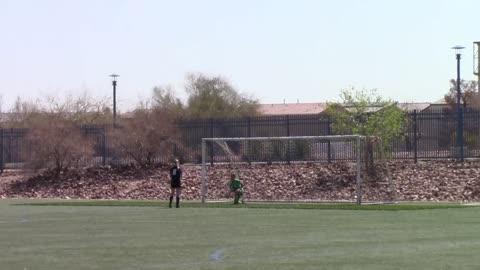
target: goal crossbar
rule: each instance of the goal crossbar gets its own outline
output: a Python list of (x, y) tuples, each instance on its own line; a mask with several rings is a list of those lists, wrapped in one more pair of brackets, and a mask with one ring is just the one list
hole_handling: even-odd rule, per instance
[(218, 138), (202, 138), (202, 143), (210, 141), (210, 142), (219, 141), (248, 141), (269, 140), (306, 140), (319, 139), (332, 140), (330, 141), (337, 140), (358, 140), (356, 139), (364, 140), (367, 136), (359, 135), (328, 135), (324, 136), (294, 136), (272, 137), (240, 137)]
[(332, 141), (347, 140), (356, 142), (357, 151), (356, 152), (356, 203), (361, 205), (362, 201), (361, 182), (362, 181), (361, 174), (361, 143), (366, 140), (366, 136), (360, 135), (330, 135), (326, 136), (299, 136), (277, 137), (247, 137), (225, 138), (202, 138), (201, 145), (202, 161), (201, 184), (202, 184), (201, 191), (201, 199), (204, 204), (206, 199), (207, 188), (206, 157), (206, 143), (209, 142), (213, 143), (214, 142), (243, 141), (263, 141), (267, 140), (274, 141), (306, 140), (321, 140)]

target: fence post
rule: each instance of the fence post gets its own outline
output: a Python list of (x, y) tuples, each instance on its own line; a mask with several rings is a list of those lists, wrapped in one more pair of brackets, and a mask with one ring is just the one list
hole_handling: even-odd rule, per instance
[(286, 115), (286, 134), (287, 132), (286, 136), (289, 137), (290, 135), (290, 126), (289, 115)]
[(102, 134), (103, 134), (102, 139), (102, 163), (104, 167), (106, 164), (106, 136), (105, 127), (103, 127)]
[(414, 125), (413, 123), (414, 131), (413, 141), (414, 145), (414, 163), (417, 163), (418, 161), (417, 144), (417, 111), (415, 108), (414, 113)]
[[(286, 152), (287, 163), (290, 164), (291, 157), (290, 156), (290, 142), (291, 141), (287, 140), (287, 150), (286, 148), (287, 154)], [(290, 137), (290, 122), (289, 115), (286, 115), (286, 127), (287, 137)]]
[[(4, 165), (6, 162), (5, 160), (9, 160), (8, 161), (17, 163), (20, 158), (19, 157), (20, 154), (17, 150), (14, 156), (13, 154), (12, 145), (13, 138), (13, 134), (15, 134), (14, 129), (15, 128), (10, 128), (10, 130), (8, 133), (8, 151), (7, 149), (8, 157), (4, 156)], [(4, 141), (5, 139), (5, 132), (4, 134)], [(5, 144), (3, 148), (5, 151)]]
[(2, 128), (0, 128), (0, 172), (3, 173), (4, 171), (4, 129)]
[[(248, 164), (251, 164), (252, 152), (251, 145), (250, 141), (247, 141), (247, 154)], [(251, 117), (247, 117), (247, 135), (250, 139), (251, 135)]]
[[(211, 166), (213, 166), (214, 160), (213, 144), (214, 143), (210, 142), (210, 158)], [(213, 138), (214, 136), (214, 121), (212, 117), (210, 120), (210, 138)]]
[(460, 113), (459, 111), (460, 116), (459, 123), (459, 128), (460, 146), (460, 153), (461, 161), (463, 164), (464, 160), (464, 154), (465, 156), (464, 150), (464, 146), (463, 129), (464, 115), (464, 111), (462, 107), (460, 107)]
[[(328, 140), (327, 145), (327, 149), (328, 163), (331, 163), (331, 144), (330, 140)], [(328, 136), (331, 135), (331, 120), (329, 116), (327, 119), (327, 134)]]

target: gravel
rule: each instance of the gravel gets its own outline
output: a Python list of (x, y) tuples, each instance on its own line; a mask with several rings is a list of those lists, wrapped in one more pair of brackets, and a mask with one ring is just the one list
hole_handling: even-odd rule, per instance
[[(34, 175), (18, 171), (7, 171), (0, 175), (0, 198), (48, 198), (71, 199), (125, 199), (146, 200), (167, 199), (170, 191), (168, 169), (165, 165), (154, 168), (140, 168), (133, 166), (112, 167), (106, 166), (71, 170), (57, 175), (51, 171), (45, 171)], [(454, 161), (423, 161), (416, 163), (408, 161), (389, 162), (388, 166), (394, 185), (389, 184), (385, 168), (379, 165), (376, 176), (362, 175), (362, 196), (364, 201), (381, 201), (395, 198), (400, 201), (460, 201), (469, 202), (480, 201), (480, 161), (466, 161), (462, 164)], [(351, 163), (296, 163), (292, 164), (266, 164), (244, 165), (240, 166), (240, 174), (245, 187), (245, 196), (247, 200), (344, 200), (350, 201), (355, 200), (356, 190), (355, 164)], [(231, 168), (227, 165), (216, 165), (212, 167), (207, 167), (208, 190), (207, 199), (227, 199), (227, 189)], [(201, 167), (194, 165), (184, 165), (182, 198), (189, 200), (201, 200)]]

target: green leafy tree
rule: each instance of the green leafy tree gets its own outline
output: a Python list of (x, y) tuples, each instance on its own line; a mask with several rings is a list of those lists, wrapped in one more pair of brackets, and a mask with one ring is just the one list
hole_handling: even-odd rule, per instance
[(258, 115), (258, 102), (255, 98), (239, 93), (228, 81), (221, 77), (211, 77), (201, 74), (189, 74), (187, 77), (187, 83), (186, 90), (189, 95), (186, 108), (187, 115), (190, 119), (207, 118), (242, 117)]
[(389, 99), (385, 99), (379, 95), (375, 89), (371, 90), (357, 90), (353, 88), (349, 88), (341, 91), (342, 103), (328, 103), (326, 111), (333, 120), (333, 128), (336, 134), (356, 134), (368, 136), (367, 142), (366, 161), (367, 170), (370, 174), (374, 172), (373, 152), (374, 137), (382, 140), (384, 147), (390, 143), (396, 138), (404, 133), (408, 119), (405, 112), (399, 109), (394, 101)]
[(168, 111), (172, 117), (177, 118), (183, 118), (185, 115), (185, 106), (181, 100), (181, 99), (176, 96), (174, 89), (170, 86), (157, 86), (153, 88), (152, 99), (152, 108), (157, 109), (164, 111)]

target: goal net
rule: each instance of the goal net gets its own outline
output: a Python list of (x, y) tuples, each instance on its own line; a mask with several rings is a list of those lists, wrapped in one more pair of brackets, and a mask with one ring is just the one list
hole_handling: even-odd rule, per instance
[(251, 201), (348, 202), (360, 204), (369, 202), (376, 203), (394, 202), (396, 190), (383, 151), (383, 145), (378, 138), (355, 135), (339, 135), (335, 136), (264, 137), (218, 138), (202, 138), (202, 202), (209, 201), (232, 200), (232, 195), (228, 190), (231, 173), (242, 181), (244, 188), (244, 201)]

